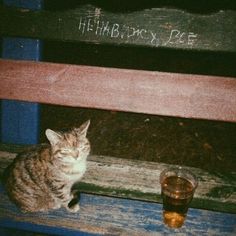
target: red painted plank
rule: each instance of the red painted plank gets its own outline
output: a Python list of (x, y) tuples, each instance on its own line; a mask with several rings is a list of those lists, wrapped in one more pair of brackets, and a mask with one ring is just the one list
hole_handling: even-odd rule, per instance
[(144, 113), (192, 118), (199, 118), (217, 120), (231, 121), (236, 122), (236, 78), (182, 74), (134, 70), (109, 68), (38, 62), (6, 60), (0, 60), (0, 98), (20, 100), (63, 105), (106, 109)]

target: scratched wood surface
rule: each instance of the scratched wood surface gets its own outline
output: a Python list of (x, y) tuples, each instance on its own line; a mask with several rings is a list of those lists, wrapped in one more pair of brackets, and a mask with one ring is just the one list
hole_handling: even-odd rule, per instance
[[(103, 156), (90, 156), (88, 159), (88, 169), (82, 181), (77, 187), (80, 191), (90, 193), (143, 200), (148, 201), (161, 202), (159, 178), (160, 173), (166, 168), (172, 166), (167, 164), (132, 160), (122, 159), (113, 157)], [(192, 168), (186, 167), (190, 170), (199, 178), (199, 185), (195, 193), (192, 207), (201, 208), (236, 213), (236, 173), (210, 173), (197, 168)], [(6, 151), (0, 151), (0, 174), (2, 174), (3, 169), (11, 162), (16, 155), (16, 151), (18, 152), (24, 148), (18, 145), (14, 152), (9, 152), (9, 149), (14, 150), (11, 145), (7, 145), (1, 144), (0, 149)]]
[(184, 226), (179, 229), (171, 229), (165, 226), (162, 221), (162, 206), (159, 204), (125, 199), (121, 199), (87, 194), (81, 194), (80, 199), (81, 210), (77, 214), (69, 213), (62, 209), (45, 213), (30, 214), (22, 213), (9, 201), (2, 187), (0, 185), (0, 227), (10, 227), (38, 232), (51, 233), (59, 235), (78, 235), (79, 232), (84, 232), (99, 235), (170, 235), (235, 235), (236, 231), (236, 214), (223, 213), (194, 209), (190, 209)]
[(99, 44), (134, 45), (152, 47), (173, 48), (205, 50), (213, 51), (232, 52), (236, 52), (236, 45), (235, 41), (236, 35), (235, 27), (236, 17), (236, 11), (229, 9), (219, 10), (206, 14), (196, 14), (179, 9), (169, 8), (156, 8), (153, 5), (152, 9), (141, 9), (133, 11), (119, 12), (106, 10), (94, 5), (81, 5), (76, 9), (65, 9), (58, 11), (30, 11), (4, 7), (0, 7), (0, 34), (7, 36), (15, 36), (55, 40), (75, 42), (86, 42)]
[(125, 111), (191, 118), (200, 118), (216, 120), (232, 121), (236, 121), (236, 79), (227, 77), (208, 76), (172, 73), (122, 69), (61, 64), (52, 63), (8, 60), (0, 60), (0, 98), (20, 100), (36, 102), (81, 107), (98, 108), (113, 110)]

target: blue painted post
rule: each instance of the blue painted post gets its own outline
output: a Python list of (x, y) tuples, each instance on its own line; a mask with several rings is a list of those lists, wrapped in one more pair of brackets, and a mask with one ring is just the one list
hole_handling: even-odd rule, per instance
[[(39, 116), (40, 108), (39, 104), (35, 103), (25, 102), (21, 102), (9, 100), (2, 100), (1, 109), (2, 109), (1, 116), (1, 142), (5, 143), (24, 144), (34, 144), (38, 143), (39, 131)], [(33, 60), (37, 61), (41, 59), (41, 41), (37, 39), (15, 38), (9, 38), (5, 37), (2, 41), (2, 57), (6, 59)], [(42, 8), (43, 0), (3, 0), (4, 4), (8, 6), (38, 10)]]

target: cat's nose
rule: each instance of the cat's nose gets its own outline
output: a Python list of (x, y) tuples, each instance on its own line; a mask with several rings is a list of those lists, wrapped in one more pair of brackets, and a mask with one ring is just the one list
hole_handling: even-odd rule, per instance
[(79, 151), (75, 152), (75, 158), (78, 159), (79, 157)]

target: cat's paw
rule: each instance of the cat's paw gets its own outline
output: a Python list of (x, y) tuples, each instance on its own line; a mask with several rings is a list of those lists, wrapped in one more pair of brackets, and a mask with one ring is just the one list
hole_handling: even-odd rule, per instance
[(33, 211), (29, 211), (29, 209), (21, 207), (20, 210), (21, 212), (25, 214), (28, 213), (32, 212)]
[(75, 205), (68, 207), (67, 205), (67, 211), (72, 212), (70, 213), (75, 213), (79, 211), (80, 209), (80, 208), (79, 204), (75, 204)]

